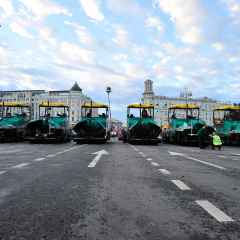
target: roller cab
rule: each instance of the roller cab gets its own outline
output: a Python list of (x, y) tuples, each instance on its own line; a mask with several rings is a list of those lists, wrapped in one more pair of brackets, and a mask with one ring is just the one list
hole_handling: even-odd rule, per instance
[(3, 142), (8, 142), (23, 141), (26, 134), (26, 126), (29, 121), (30, 121), (31, 113), (31, 106), (24, 103), (16, 102), (1, 102), (0, 105), (1, 112), (0, 125), (0, 141)]
[(198, 132), (206, 123), (202, 120), (199, 118), (200, 112), (200, 107), (194, 104), (177, 104), (179, 105), (174, 105), (169, 108), (168, 111), (168, 126), (163, 133), (163, 137), (166, 142), (175, 144), (186, 145), (197, 145), (198, 143)]
[(220, 136), (222, 140), (225, 145), (240, 145), (240, 106), (237, 106), (227, 105), (220, 108), (216, 108), (213, 112), (213, 118), (214, 126), (218, 135)]
[(71, 133), (69, 123), (69, 107), (63, 103), (55, 102), (51, 102), (47, 101), (49, 102), (44, 102), (39, 105), (39, 119), (32, 121), (27, 124), (26, 133), (26, 139), (32, 143), (39, 142), (45, 143), (52, 142), (65, 142), (71, 140)]
[(80, 143), (89, 142), (93, 142), (106, 143), (110, 138), (110, 125), (109, 112), (109, 108), (107, 105), (100, 103), (89, 102), (82, 105), (81, 114), (81, 119), (73, 128), (73, 138), (75, 142)]
[(158, 125), (154, 120), (154, 105), (150, 104), (129, 104), (127, 110), (127, 128), (124, 141), (126, 141), (132, 143), (137, 143), (156, 144), (162, 141), (160, 135), (161, 129)]

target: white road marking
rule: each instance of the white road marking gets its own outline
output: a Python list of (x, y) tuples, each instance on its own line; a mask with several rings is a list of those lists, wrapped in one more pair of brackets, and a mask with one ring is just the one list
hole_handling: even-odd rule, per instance
[(135, 151), (139, 151), (138, 150), (135, 146), (131, 145), (130, 145)]
[(146, 156), (143, 152), (139, 152), (139, 153), (142, 157), (146, 157)]
[(14, 169), (19, 169), (27, 166), (31, 164), (29, 163), (23, 163), (10, 167)]
[(240, 156), (240, 154), (236, 153), (232, 153), (232, 155), (239, 156)]
[(185, 183), (180, 180), (171, 180), (171, 182), (173, 182), (179, 189), (183, 191), (190, 190), (192, 189), (185, 184)]
[(92, 161), (88, 166), (90, 168), (94, 168), (100, 159), (103, 155), (109, 155), (109, 153), (107, 151), (103, 150), (99, 151), (94, 153), (92, 153), (96, 155), (94, 159)]
[(170, 175), (171, 174), (170, 171), (169, 171), (165, 169), (158, 169), (162, 174), (166, 175)]
[(211, 163), (201, 160), (191, 157), (188, 156), (182, 153), (172, 152), (169, 151), (169, 154), (173, 156), (181, 156), (186, 158), (187, 159), (195, 161), (209, 166), (217, 168), (222, 170), (226, 170), (226, 168), (216, 164)]
[(38, 162), (46, 160), (46, 158), (44, 157), (40, 158), (38, 158), (33, 160), (33, 161)]
[(6, 173), (6, 171), (0, 171), (0, 175), (2, 175)]
[(159, 164), (155, 162), (151, 162), (151, 165), (156, 166), (156, 167), (161, 166)]
[(152, 161), (152, 158), (148, 158), (145, 160), (149, 161)]
[(61, 152), (57, 152), (56, 155), (60, 155), (64, 153), (62, 150)]
[(56, 154), (50, 154), (45, 157), (47, 158), (51, 158), (56, 157)]
[(234, 220), (230, 217), (227, 215), (222, 211), (213, 205), (213, 204), (206, 200), (197, 200), (196, 203), (200, 206), (219, 222), (233, 222)]
[(1, 154), (8, 154), (15, 153), (22, 152), (22, 149), (15, 149), (11, 150), (1, 151)]
[(66, 149), (62, 151), (64, 152), (63, 153), (69, 152), (71, 150)]
[(187, 159), (202, 163), (203, 164), (217, 168), (222, 170), (226, 170), (226, 168), (216, 164), (211, 163), (201, 160), (191, 157), (187, 157)]

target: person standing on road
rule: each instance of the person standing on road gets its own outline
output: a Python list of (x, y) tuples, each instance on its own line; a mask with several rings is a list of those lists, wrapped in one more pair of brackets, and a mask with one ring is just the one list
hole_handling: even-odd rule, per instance
[(222, 144), (222, 142), (220, 136), (216, 134), (218, 133), (214, 132), (213, 131), (212, 140), (212, 149), (215, 150), (213, 149), (218, 148), (218, 150), (221, 150)]
[(206, 148), (208, 145), (209, 134), (208, 129), (206, 125), (205, 125), (198, 131), (197, 136), (198, 134), (198, 139), (199, 147), (202, 149)]

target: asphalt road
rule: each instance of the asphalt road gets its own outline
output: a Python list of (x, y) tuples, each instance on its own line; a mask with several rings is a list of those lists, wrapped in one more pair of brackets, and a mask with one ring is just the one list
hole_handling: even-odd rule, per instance
[(192, 147), (186, 147), (162, 144), (157, 146), (131, 145), (115, 141), (107, 144), (79, 145), (72, 143), (55, 145), (51, 144), (30, 144), (24, 143), (0, 145), (0, 240), (134, 240), (217, 240), (240, 239), (240, 148), (224, 147), (222, 151), (202, 150)]

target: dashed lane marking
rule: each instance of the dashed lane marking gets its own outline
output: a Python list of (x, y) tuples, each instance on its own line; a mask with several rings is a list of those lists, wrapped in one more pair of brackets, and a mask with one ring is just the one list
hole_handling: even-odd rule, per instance
[(146, 157), (146, 156), (143, 152), (139, 152), (139, 153), (142, 157)]
[(213, 204), (206, 200), (197, 200), (196, 203), (200, 206), (206, 211), (219, 222), (233, 222), (234, 220), (230, 217), (227, 215), (222, 211), (215, 206)]
[(31, 164), (29, 163), (23, 163), (10, 167), (14, 169), (19, 169), (27, 166)]
[(46, 158), (44, 157), (40, 158), (38, 158), (33, 160), (33, 161), (38, 162), (46, 160)]
[(191, 190), (190, 187), (188, 187), (185, 183), (180, 180), (171, 180), (171, 182), (173, 182), (179, 189), (183, 191), (190, 190)]
[(2, 175), (6, 173), (6, 171), (0, 171), (0, 175)]
[(152, 158), (148, 158), (145, 160), (149, 161), (152, 161)]
[(155, 162), (151, 162), (151, 165), (156, 166), (156, 167), (161, 166), (159, 164)]
[(170, 171), (169, 171), (165, 169), (157, 169), (164, 175), (170, 175), (171, 174)]

